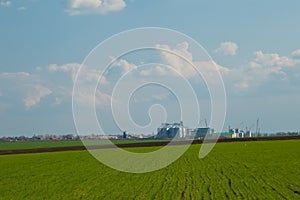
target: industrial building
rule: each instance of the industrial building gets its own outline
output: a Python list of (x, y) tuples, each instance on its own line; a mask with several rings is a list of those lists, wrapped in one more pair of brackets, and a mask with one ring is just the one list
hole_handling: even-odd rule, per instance
[(214, 129), (207, 127), (205, 128), (197, 128), (194, 130), (195, 138), (199, 139), (203, 138), (208, 134), (212, 134), (214, 133)]
[(219, 139), (229, 138), (233, 138), (234, 133), (232, 132), (219, 132), (214, 134), (219, 134), (219, 136), (220, 134)]
[(157, 130), (157, 134), (156, 138), (160, 139), (173, 138), (185, 138), (190, 137), (190, 132), (188, 128), (184, 126), (182, 121), (179, 122), (181, 123), (162, 123), (162, 124)]
[(219, 137), (220, 139), (225, 138), (239, 138), (252, 137), (252, 135), (251, 130), (248, 131), (244, 131), (238, 128), (236, 129), (229, 129), (229, 131), (227, 132), (215, 132), (214, 129), (207, 127), (205, 128), (196, 128), (193, 133), (194, 133), (196, 139), (201, 139), (205, 137), (205, 136), (209, 134), (210, 135), (217, 134), (221, 135)]
[(193, 138), (198, 139), (203, 139), (207, 136), (212, 136), (215, 134), (219, 134), (219, 139), (226, 138), (239, 138), (252, 137), (252, 135), (251, 130), (247, 130), (245, 131), (241, 129), (238, 128), (232, 129), (230, 127), (228, 132), (215, 132), (213, 128), (208, 127), (206, 122), (206, 127), (197, 128), (192, 130), (191, 130), (184, 126), (182, 121), (179, 123), (162, 123), (162, 125), (157, 129), (157, 133), (156, 138), (159, 139), (186, 138), (187, 140), (188, 138), (193, 139)]
[(248, 131), (244, 131), (238, 128), (236, 129), (229, 129), (229, 131), (227, 132), (223, 132), (211, 133), (213, 134), (217, 134), (221, 135), (219, 137), (220, 139), (225, 138), (239, 138), (252, 137), (252, 134), (250, 130)]

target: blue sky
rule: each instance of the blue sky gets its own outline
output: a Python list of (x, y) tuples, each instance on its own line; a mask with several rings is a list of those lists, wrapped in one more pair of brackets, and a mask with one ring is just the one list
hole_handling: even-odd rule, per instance
[[(62, 133), (75, 132), (72, 115), (71, 96), (73, 81), (72, 77), (89, 52), (100, 42), (115, 34), (129, 29), (149, 26), (169, 28), (182, 32), (193, 38), (205, 48), (215, 62), (221, 67), (228, 98), (228, 108), (225, 126), (232, 126), (251, 127), (259, 116), (261, 123), (262, 132), (291, 131), (299, 131), (300, 95), (300, 43), (299, 39), (300, 31), (300, 2), (295, 0), (283, 1), (231, 1), (178, 1), (174, 0), (156, 1), (90, 0), (27, 0), (19, 1), (0, 0), (0, 103), (0, 135), (29, 135), (43, 133)], [(204, 117), (209, 118), (209, 112), (204, 110)], [(118, 132), (113, 127), (110, 132)], [(136, 106), (143, 107), (143, 103)]]

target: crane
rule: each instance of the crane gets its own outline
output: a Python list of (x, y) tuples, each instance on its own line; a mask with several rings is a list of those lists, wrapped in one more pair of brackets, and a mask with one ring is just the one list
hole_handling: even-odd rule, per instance
[(201, 119), (203, 120), (200, 120), (199, 124), (200, 126), (203, 121), (204, 121), (205, 124), (205, 128), (208, 128), (208, 124), (206, 119)]

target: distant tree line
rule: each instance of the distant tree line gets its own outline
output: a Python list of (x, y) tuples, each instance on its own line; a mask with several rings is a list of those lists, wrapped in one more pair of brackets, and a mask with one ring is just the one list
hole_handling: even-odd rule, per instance
[[(24, 136), (11, 136), (7, 137), (5, 136), (0, 138), (0, 142), (7, 142), (26, 141), (55, 141), (76, 140), (80, 140), (80, 137), (76, 135), (72, 134), (59, 135), (51, 134), (46, 134), (44, 135), (33, 135), (32, 137)], [(96, 135), (92, 134), (87, 136), (84, 136), (85, 139), (154, 139), (154, 137), (138, 137), (130, 135), (129, 135), (125, 132), (122, 134), (124, 135), (104, 136)], [(300, 132), (294, 132), (290, 131), (288, 132), (267, 133), (262, 133), (258, 134), (258, 137), (265, 137), (284, 136), (295, 136), (300, 135)]]
[(0, 138), (0, 141), (2, 142), (6, 142), (23, 141), (49, 141), (66, 140), (80, 140), (79, 136), (75, 136), (74, 134), (58, 135), (52, 134), (47, 134), (43, 135), (33, 135), (32, 137), (24, 136), (13, 136), (5, 137), (5, 136)]

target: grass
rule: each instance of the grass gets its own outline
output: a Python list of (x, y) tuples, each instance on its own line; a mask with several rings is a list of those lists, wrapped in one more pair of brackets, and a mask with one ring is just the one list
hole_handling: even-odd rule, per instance
[[(132, 174), (120, 172), (109, 168), (98, 162), (86, 151), (59, 152), (0, 156), (0, 199), (300, 199), (300, 162), (299, 158), (300, 150), (300, 140), (290, 140), (286, 141), (269, 141), (247, 142), (218, 143), (210, 154), (199, 161), (198, 154), (201, 145), (192, 145), (188, 151), (178, 160), (169, 166), (161, 170), (144, 174)], [(129, 149), (136, 152), (155, 150), (155, 147)]]
[[(83, 146), (83, 145), (82, 141), (78, 140), (73, 141), (71, 140), (69, 141), (28, 141), (22, 142), (24, 141), (12, 142), (0, 142), (0, 150), (9, 150), (26, 149), (45, 148), (58, 147), (79, 146)], [(120, 144), (135, 143), (148, 142), (152, 142), (169, 141), (167, 140), (144, 140), (140, 139), (142, 140), (110, 140), (115, 144)], [(108, 144), (108, 140), (91, 140), (86, 142), (87, 145), (99, 145)]]

